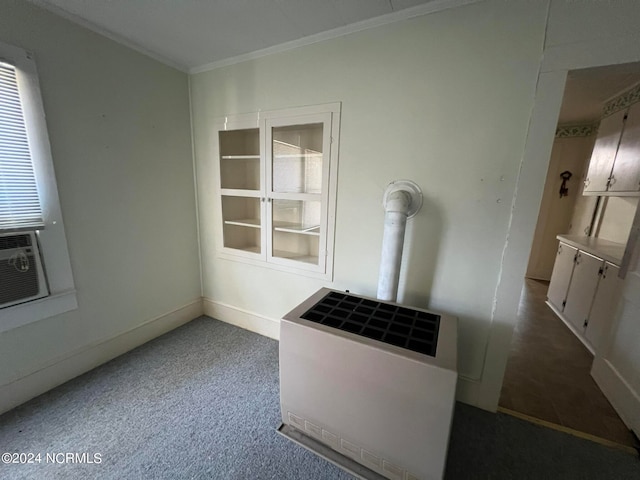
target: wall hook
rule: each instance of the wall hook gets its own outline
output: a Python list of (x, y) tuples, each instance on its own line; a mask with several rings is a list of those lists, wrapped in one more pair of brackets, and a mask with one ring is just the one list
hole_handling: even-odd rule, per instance
[(568, 195), (568, 188), (566, 184), (569, 179), (571, 178), (573, 174), (570, 171), (566, 170), (560, 174), (560, 176), (563, 180), (560, 189), (559, 193), (560, 197), (561, 198)]

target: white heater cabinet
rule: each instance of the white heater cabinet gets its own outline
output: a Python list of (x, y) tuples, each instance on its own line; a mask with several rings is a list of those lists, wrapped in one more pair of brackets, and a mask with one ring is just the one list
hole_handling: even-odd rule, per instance
[(454, 406), (457, 375), (457, 318), (323, 288), (284, 317), (281, 322), (280, 339), (280, 373), (282, 422), (374, 472), (371, 478), (382, 477), (395, 480), (438, 479), (443, 478)]

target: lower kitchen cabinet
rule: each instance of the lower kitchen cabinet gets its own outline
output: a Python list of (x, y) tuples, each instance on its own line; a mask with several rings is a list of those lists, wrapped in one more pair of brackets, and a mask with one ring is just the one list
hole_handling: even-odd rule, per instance
[(564, 307), (564, 303), (566, 299), (574, 267), (574, 262), (578, 249), (561, 242), (558, 248), (547, 296), (550, 303), (557, 309), (561, 311)]
[(561, 240), (548, 291), (548, 303), (554, 311), (587, 347), (593, 353), (599, 350), (606, 342), (620, 287), (620, 281), (618, 277), (618, 266), (597, 256), (565, 243)]
[(618, 277), (619, 267), (606, 261), (601, 275), (588, 319), (588, 324), (584, 335), (597, 352), (604, 347), (608, 337), (609, 329), (619, 297), (622, 285), (622, 280)]
[(603, 265), (603, 260), (599, 258), (579, 250), (575, 258), (575, 263), (572, 277), (567, 294), (563, 312), (565, 317), (577, 330), (582, 331), (586, 328), (593, 299), (596, 293), (600, 277), (599, 272)]

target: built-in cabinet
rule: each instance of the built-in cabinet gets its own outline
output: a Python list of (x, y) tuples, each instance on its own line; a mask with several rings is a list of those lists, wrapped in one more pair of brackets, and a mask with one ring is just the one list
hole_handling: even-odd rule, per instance
[(558, 249), (547, 294), (549, 302), (554, 305), (558, 309), (562, 311), (564, 307), (569, 286), (572, 276), (575, 258), (577, 254), (578, 249), (564, 243), (560, 243)]
[(585, 331), (585, 336), (587, 340), (594, 348), (596, 352), (600, 351), (604, 346), (609, 334), (612, 321), (614, 317), (616, 305), (620, 292), (622, 281), (618, 275), (619, 271), (619, 267), (609, 262), (605, 262), (597, 287), (588, 320), (588, 327)]
[[(619, 291), (618, 265), (609, 260), (617, 261), (624, 246), (612, 242), (598, 241), (586, 236), (584, 246), (574, 239), (571, 245), (562, 241), (563, 237), (559, 236), (561, 240), (548, 292), (548, 303), (556, 313), (578, 337), (593, 354), (602, 347), (609, 331)], [(602, 253), (598, 255), (597, 245), (603, 246)]]
[(570, 284), (566, 296), (563, 312), (568, 321), (579, 331), (583, 333), (588, 326), (590, 309), (597, 287), (604, 261), (600, 258), (591, 255), (585, 252), (579, 250), (576, 255)]
[(219, 191), (220, 219), (219, 253), (225, 258), (259, 264), (285, 270), (319, 274), (322, 278), (330, 276), (332, 268), (333, 234), (340, 104), (319, 106), (221, 118), (216, 131), (219, 174)]
[(625, 109), (616, 112), (602, 119), (590, 161), (583, 194), (588, 195), (640, 195), (640, 103), (636, 103)]

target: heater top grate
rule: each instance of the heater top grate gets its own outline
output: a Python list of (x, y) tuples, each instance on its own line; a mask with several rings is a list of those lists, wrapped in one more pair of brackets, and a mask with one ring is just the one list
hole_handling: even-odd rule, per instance
[(303, 314), (301, 318), (334, 328), (356, 334), (423, 354), (435, 357), (440, 319), (440, 315), (430, 313), (337, 292), (330, 292), (311, 308)]

